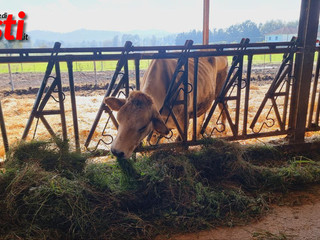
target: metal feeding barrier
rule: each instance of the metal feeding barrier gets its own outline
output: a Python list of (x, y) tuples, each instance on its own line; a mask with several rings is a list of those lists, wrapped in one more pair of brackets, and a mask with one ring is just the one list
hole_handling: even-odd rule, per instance
[[(134, 47), (128, 40), (123, 47), (111, 48), (61, 48), (59, 42), (51, 49), (0, 49), (0, 63), (44, 62), (48, 62), (47, 68), (23, 134), (22, 139), (26, 139), (34, 119), (40, 120), (51, 135), (56, 136), (45, 115), (60, 115), (63, 139), (67, 139), (67, 129), (65, 117), (64, 102), (65, 97), (61, 83), (60, 62), (67, 62), (73, 123), (76, 150), (80, 151), (80, 142), (73, 72), (73, 62), (80, 61), (118, 61), (114, 74), (106, 89), (105, 97), (111, 96), (127, 98), (133, 89), (140, 90), (140, 61), (146, 59), (177, 59), (177, 65), (171, 81), (161, 112), (165, 109), (169, 114), (167, 118), (171, 117), (176, 124), (177, 134), (181, 137), (179, 141), (172, 142), (172, 139), (162, 144), (160, 135), (155, 145), (139, 146), (135, 151), (142, 151), (180, 146), (186, 147), (203, 143), (196, 135), (197, 115), (197, 98), (193, 97), (193, 115), (192, 138), (188, 139), (189, 116), (187, 111), (188, 101), (188, 95), (193, 94), (197, 97), (198, 64), (200, 58), (222, 56), (233, 56), (225, 84), (209, 110), (201, 130), (203, 136), (215, 136), (214, 132), (224, 132), (228, 126), (233, 134), (223, 137), (231, 140), (248, 139), (268, 136), (287, 135), (294, 135), (295, 129), (292, 118), (297, 118), (298, 111), (293, 111), (296, 105), (290, 102), (290, 96), (294, 96), (298, 89), (293, 87), (295, 80), (293, 72), (294, 56), (304, 51), (298, 45), (295, 37), (289, 42), (265, 43), (249, 43), (249, 39), (243, 39), (237, 44), (193, 45), (192, 41), (186, 41), (185, 46)], [(283, 54), (283, 60), (276, 75), (271, 84), (252, 121), (248, 117), (250, 105), (250, 88), (252, 61), (254, 56), (264, 54)], [(105, 131), (112, 125), (117, 128), (118, 124), (116, 118), (111, 109), (102, 102), (84, 145), (88, 150), (108, 149), (113, 140), (113, 136)], [(311, 96), (308, 127), (305, 131), (320, 130), (319, 122), (320, 96), (317, 91), (320, 62), (318, 55), (314, 85)], [(52, 97), (54, 92), (57, 96), (58, 110), (44, 110), (48, 100)], [(183, 105), (184, 113), (183, 127), (178, 123), (174, 108), (178, 105)], [(128, 61), (134, 61), (135, 69), (135, 86), (130, 85)], [(188, 68), (190, 58), (194, 63), (194, 84), (188, 82)], [(104, 128), (98, 139), (91, 143), (98, 124), (104, 124)], [(268, 112), (265, 121), (260, 127), (256, 127), (258, 120), (262, 118), (261, 114), (266, 108)], [(261, 131), (276, 123), (280, 126), (278, 130), (272, 131)], [(0, 113), (2, 135), (5, 131), (3, 117)], [(103, 113), (108, 117), (106, 122), (100, 122)], [(269, 116), (272, 110), (275, 114), (275, 120)], [(222, 115), (226, 116), (227, 123), (221, 121)], [(234, 105), (234, 111), (229, 110), (228, 105)], [(214, 113), (219, 117), (213, 122)], [(314, 52), (319, 52), (319, 47), (315, 47)], [(183, 98), (178, 100), (177, 96), (182, 94)], [(56, 76), (51, 76), (53, 68)], [(271, 107), (266, 103), (271, 101)], [(171, 134), (165, 138), (172, 138)], [(304, 90), (310, 92), (310, 88)], [(150, 134), (146, 141), (150, 140)], [(47, 85), (52, 78), (51, 84)], [(318, 103), (314, 104), (317, 98)], [(7, 141), (5, 136), (3, 141)], [(216, 108), (220, 105), (221, 109)]]

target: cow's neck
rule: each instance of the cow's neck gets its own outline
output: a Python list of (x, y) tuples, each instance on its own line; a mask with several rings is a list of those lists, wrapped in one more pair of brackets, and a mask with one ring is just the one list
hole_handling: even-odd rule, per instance
[(160, 86), (156, 87), (152, 87), (152, 85), (146, 85), (142, 90), (142, 92), (148, 95), (153, 99), (154, 103), (156, 106), (157, 110), (159, 110), (162, 108), (166, 95), (166, 90), (162, 87)]
[(157, 59), (152, 61), (148, 70), (145, 74), (142, 89), (142, 91), (152, 97), (156, 106), (157, 110), (159, 110), (162, 108), (171, 79), (176, 66), (176, 60), (170, 59)]

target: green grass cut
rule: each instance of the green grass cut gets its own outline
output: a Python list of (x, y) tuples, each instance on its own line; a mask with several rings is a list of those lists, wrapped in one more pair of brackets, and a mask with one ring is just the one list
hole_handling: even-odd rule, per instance
[(131, 161), (111, 163), (86, 163), (86, 157), (69, 151), (67, 142), (56, 141), (23, 143), (15, 148), (11, 153), (0, 176), (0, 239), (152, 239), (159, 235), (178, 233), (211, 228), (220, 225), (234, 226), (257, 218), (266, 211), (275, 194), (282, 194), (298, 188), (304, 188), (310, 184), (318, 184), (320, 180), (319, 154), (313, 154), (313, 159), (301, 154), (283, 154), (270, 147), (255, 147), (244, 148), (235, 143), (229, 143), (219, 140), (208, 140), (201, 150), (180, 153), (175, 151), (155, 152), (149, 157), (139, 157), (136, 162)]

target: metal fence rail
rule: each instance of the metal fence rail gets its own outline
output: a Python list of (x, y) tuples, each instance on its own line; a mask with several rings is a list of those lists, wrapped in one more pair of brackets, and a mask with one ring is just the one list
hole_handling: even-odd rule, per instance
[[(124, 47), (110, 48), (57, 48), (57, 44), (53, 49), (0, 49), (0, 63), (48, 62), (48, 67), (28, 122), (22, 138), (25, 139), (28, 134), (34, 118), (40, 118), (50, 133), (54, 136), (54, 132), (43, 115), (50, 114), (60, 114), (63, 135), (66, 139), (66, 124), (64, 118), (64, 109), (59, 66), (60, 62), (67, 62), (72, 107), (73, 121), (76, 148), (80, 151), (79, 133), (72, 63), (76, 61), (106, 61), (117, 60), (118, 64), (113, 77), (104, 96), (117, 96), (123, 91), (126, 98), (131, 90), (129, 84), (128, 61), (133, 60), (135, 64), (136, 89), (140, 89), (140, 61), (144, 59), (164, 59), (173, 58), (180, 59), (176, 70), (181, 72), (181, 67), (188, 68), (188, 60), (192, 58), (195, 64), (194, 80), (195, 86), (192, 86), (192, 93), (188, 89), (187, 75), (178, 80), (175, 76), (172, 80), (173, 85), (167, 96), (165, 103), (167, 108), (173, 109), (175, 101), (172, 97), (183, 87), (185, 95), (183, 100), (186, 107), (187, 94), (193, 94), (197, 94), (197, 70), (198, 60), (203, 57), (214, 56), (234, 56), (233, 62), (230, 68), (226, 84), (218, 97), (213, 104), (201, 131), (204, 136), (212, 136), (217, 127), (218, 122), (212, 123), (212, 115), (217, 112), (216, 105), (221, 104), (225, 107), (221, 110), (227, 115), (227, 125), (223, 125), (223, 130), (228, 126), (233, 134), (225, 137), (232, 140), (291, 134), (295, 131), (290, 125), (291, 118), (298, 116), (291, 114), (293, 105), (289, 102), (290, 96), (294, 96), (297, 89), (291, 87), (295, 78), (292, 72), (294, 55), (304, 50), (294, 41), (289, 42), (267, 43), (249, 43), (246, 38), (238, 44), (194, 45), (189, 41), (183, 46), (135, 47), (128, 41)], [(262, 54), (283, 54), (283, 61), (270, 87), (253, 120), (249, 122), (248, 116), (250, 103), (249, 98), (250, 93), (251, 69), (253, 56)], [(196, 98), (194, 98), (193, 135), (189, 140), (187, 131), (188, 119), (185, 112), (184, 128), (177, 124), (178, 133), (182, 136), (182, 141), (175, 143), (159, 143), (155, 146), (139, 147), (136, 151), (141, 151), (163, 147), (187, 146), (201, 144), (202, 140), (197, 138), (195, 133), (196, 119)], [(317, 94), (319, 70), (319, 57), (311, 96), (307, 131), (319, 130), (320, 95)], [(46, 102), (50, 95), (50, 91), (43, 95), (43, 90), (46, 86), (54, 65), (56, 68), (54, 80), (49, 89), (57, 89), (59, 96), (59, 110), (55, 112), (47, 112), (43, 111)], [(275, 131), (261, 131), (263, 127), (268, 127), (268, 123), (263, 124), (258, 130), (255, 129), (257, 121), (260, 117), (261, 112), (265, 109), (267, 101), (271, 101), (271, 110), (275, 112), (276, 119), (271, 122), (278, 122), (279, 129)], [(116, 120), (112, 112), (105, 104), (101, 103), (100, 109), (97, 109), (97, 115), (84, 146), (89, 148), (91, 139), (102, 114), (106, 113), (113, 124), (117, 126)], [(235, 101), (236, 111), (234, 116), (228, 111), (227, 104)], [(101, 139), (98, 143), (104, 142), (102, 133)], [(319, 46), (313, 50), (319, 52)], [(243, 106), (243, 115), (239, 112)], [(185, 69), (185, 75), (189, 72)], [(209, 131), (208, 125), (212, 125)], [(99, 149), (98, 145), (93, 149)], [(174, 119), (174, 111), (172, 115)]]

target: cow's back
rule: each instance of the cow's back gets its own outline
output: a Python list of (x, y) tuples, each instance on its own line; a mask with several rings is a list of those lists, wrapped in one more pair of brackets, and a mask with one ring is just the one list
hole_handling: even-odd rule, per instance
[[(200, 116), (206, 112), (210, 107), (220, 91), (224, 83), (227, 72), (227, 57), (203, 57), (199, 58), (198, 73), (198, 84), (197, 107), (197, 115)], [(153, 97), (158, 110), (163, 106), (164, 100), (174, 72), (177, 65), (177, 59), (154, 59), (151, 63), (143, 78), (141, 85), (142, 85), (142, 91)], [(188, 82), (194, 86), (194, 60), (191, 58), (189, 62)], [(188, 111), (190, 115), (193, 111), (193, 90), (188, 96)], [(183, 117), (183, 105), (179, 105), (174, 107), (174, 111), (177, 117)], [(180, 91), (179, 99), (183, 99), (183, 91)]]

